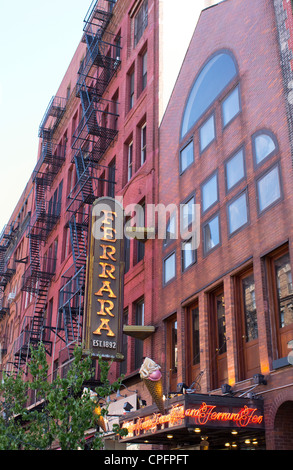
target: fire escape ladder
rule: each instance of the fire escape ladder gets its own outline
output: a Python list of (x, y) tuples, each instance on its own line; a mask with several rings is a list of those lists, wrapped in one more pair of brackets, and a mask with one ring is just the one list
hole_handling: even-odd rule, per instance
[(72, 216), (69, 222), (72, 250), (73, 257), (75, 268), (75, 273), (79, 272), (81, 268), (85, 267), (86, 263), (87, 251), (87, 246), (86, 235), (87, 227), (82, 223), (78, 223), (75, 216)]

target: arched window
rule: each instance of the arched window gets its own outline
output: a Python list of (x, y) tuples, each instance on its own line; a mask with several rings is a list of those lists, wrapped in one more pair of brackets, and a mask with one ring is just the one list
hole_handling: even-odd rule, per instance
[(223, 51), (219, 52), (210, 59), (203, 68), (197, 77), (191, 90), (184, 112), (181, 130), (181, 138), (183, 138), (187, 133), (196, 123), (203, 114), (204, 114), (214, 101), (233, 79), (237, 76), (238, 72), (235, 61), (231, 54)]
[(274, 154), (277, 150), (277, 142), (275, 137), (270, 131), (259, 131), (252, 136), (253, 148), (254, 160), (256, 166), (260, 165), (263, 161)]

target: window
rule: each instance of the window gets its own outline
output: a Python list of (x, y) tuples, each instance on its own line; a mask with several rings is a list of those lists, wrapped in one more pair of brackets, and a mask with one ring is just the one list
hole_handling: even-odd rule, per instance
[(247, 195), (246, 191), (239, 196), (230, 203), (228, 205), (228, 213), (229, 233), (231, 234), (235, 232), (248, 223), (248, 212)]
[(146, 123), (141, 127), (140, 132), (140, 164), (143, 165), (143, 164), (146, 160), (146, 128), (147, 130)]
[[(143, 260), (145, 252), (145, 242), (138, 239), (134, 240), (134, 241), (136, 245), (136, 261), (137, 263)], [(142, 209), (142, 212), (139, 212), (138, 223), (137, 225), (140, 227), (145, 227), (145, 202), (143, 201), (139, 204)]]
[(240, 111), (240, 101), (239, 86), (237, 86), (228, 96), (223, 102), (222, 105), (222, 109), (223, 125), (224, 127), (229, 124), (232, 120)]
[(134, 70), (133, 70), (129, 73), (128, 77), (129, 85), (129, 110), (131, 110), (133, 108), (134, 104), (134, 83), (135, 77)]
[(194, 220), (195, 213), (194, 215), (194, 213), (195, 197), (193, 196), (186, 202), (181, 206), (181, 226), (182, 232), (186, 231), (190, 225)]
[(218, 178), (217, 173), (214, 173), (202, 186), (202, 212), (206, 211), (214, 205), (218, 200)]
[(261, 132), (255, 134), (252, 139), (253, 143), (253, 151), (255, 163), (256, 166), (260, 165), (262, 162), (274, 154), (277, 149), (277, 145), (274, 140), (272, 136), (267, 133)]
[(195, 365), (200, 363), (200, 347), (199, 326), (199, 310), (198, 306), (196, 306), (191, 309), (191, 321), (192, 329), (191, 327), (192, 339), (191, 343), (192, 349), (192, 365)]
[(241, 280), (242, 288), (242, 296), (244, 316), (245, 326), (245, 339), (247, 343), (258, 338), (258, 332), (257, 315), (255, 297), (255, 289), (254, 276), (255, 275), (251, 274)]
[(171, 392), (175, 392), (177, 387), (177, 380), (178, 358), (178, 341), (177, 336), (178, 332), (177, 325), (177, 319), (176, 314), (167, 319), (166, 326), (166, 369), (168, 372), (168, 390)]
[(206, 254), (216, 247), (220, 244), (220, 239), (219, 220), (219, 216), (217, 215), (211, 219), (205, 224), (203, 228), (204, 246), (204, 253)]
[(190, 239), (182, 243), (182, 271), (186, 270), (187, 268), (196, 262), (196, 251), (193, 246), (192, 239)]
[(191, 90), (184, 112), (181, 131), (181, 138), (183, 138), (192, 127), (197, 123), (200, 118), (208, 109), (219, 95), (238, 74), (234, 59), (231, 55), (225, 52), (219, 52), (209, 60), (198, 75)]
[(115, 182), (116, 164), (116, 160), (114, 157), (113, 160), (109, 163), (108, 170), (108, 196), (114, 198), (115, 196)]
[(166, 226), (166, 237), (164, 241), (164, 246), (165, 246), (172, 240), (177, 239), (177, 226), (176, 228), (177, 222), (177, 218), (176, 213), (172, 213), (174, 214), (171, 214), (168, 222)]
[(228, 192), (237, 185), (241, 181), (245, 178), (245, 171), (244, 152), (242, 148), (233, 156), (228, 160), (225, 166), (226, 176), (226, 188)]
[[(128, 346), (128, 336), (124, 334), (122, 336), (122, 353), (124, 357), (124, 360), (121, 362), (120, 367), (120, 374), (126, 374), (127, 372), (127, 366)], [(124, 310), (122, 319), (123, 325), (128, 325), (128, 308)]]
[(282, 358), (287, 358), (289, 353), (288, 342), (292, 340), (293, 330), (293, 297), (292, 276), (292, 272), (290, 256), (288, 250), (288, 244), (278, 249), (272, 254), (268, 256), (267, 264), (268, 272), (268, 280), (271, 282), (268, 290), (271, 309), (273, 316), (272, 320), (274, 324), (273, 330), (275, 334), (272, 338), (275, 352), (274, 360), (278, 360)]
[(175, 264), (176, 266), (175, 259), (175, 252), (174, 252), (166, 258), (163, 262), (163, 278), (164, 284), (166, 284), (170, 281), (175, 278), (175, 273), (176, 275), (175, 268)]
[(210, 350), (211, 372), (211, 384), (213, 388), (219, 388), (223, 383), (227, 383), (228, 376), (227, 357), (226, 330), (225, 307), (225, 301), (222, 287), (210, 295), (209, 309), (210, 309), (209, 327), (210, 335)]
[(268, 171), (261, 177), (257, 180), (257, 185), (258, 207), (260, 212), (264, 211), (276, 202), (281, 199), (281, 186), (279, 170), (279, 166), (277, 165)]
[(194, 159), (194, 149), (193, 140), (187, 144), (180, 152), (180, 172), (182, 173), (193, 163)]
[[(135, 339), (135, 369), (138, 369), (141, 365), (143, 361), (143, 341), (139, 340), (140, 339)], [(141, 300), (135, 304), (135, 325), (144, 325), (144, 299)]]
[(147, 51), (145, 51), (142, 57), (142, 89), (143, 91), (146, 87), (147, 83)]
[(134, 22), (134, 47), (136, 46), (142, 36), (144, 31), (146, 28), (148, 24), (148, 0), (143, 0), (141, 7), (140, 7), (138, 12), (135, 17)]
[(211, 143), (215, 138), (215, 121), (214, 114), (212, 114), (204, 124), (200, 127), (199, 131), (200, 151), (201, 152), (203, 152)]
[(132, 178), (133, 172), (133, 142), (131, 141), (128, 146), (128, 156), (127, 154), (128, 162), (128, 166), (127, 181), (128, 181)]
[(125, 264), (124, 271), (125, 274), (129, 271), (130, 267), (130, 238), (129, 238), (126, 236), (125, 235), (124, 242), (124, 260)]

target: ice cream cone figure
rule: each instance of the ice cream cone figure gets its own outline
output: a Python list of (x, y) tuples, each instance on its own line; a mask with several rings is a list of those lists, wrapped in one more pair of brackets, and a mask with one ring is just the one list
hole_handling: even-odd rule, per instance
[(106, 431), (106, 426), (104, 418), (101, 413), (101, 407), (98, 405), (97, 405), (94, 410), (94, 414), (97, 418), (97, 422), (98, 426), (102, 428), (105, 433)]
[(161, 367), (149, 358), (145, 358), (145, 359), (140, 369), (140, 376), (143, 381), (147, 387), (149, 391), (161, 414), (165, 414), (165, 410), (163, 396), (163, 392), (162, 375), (160, 371)]

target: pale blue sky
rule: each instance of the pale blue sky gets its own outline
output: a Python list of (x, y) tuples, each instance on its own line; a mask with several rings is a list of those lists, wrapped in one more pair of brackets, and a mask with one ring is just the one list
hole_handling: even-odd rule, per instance
[(12, 1), (0, 0), (0, 49), (1, 53), (0, 78), (0, 231), (7, 222), (18, 201), (33, 170), (37, 159), (38, 137), (38, 128), (44, 113), (51, 98), (56, 93), (82, 35), (83, 21), (92, 0), (16, 0)]

